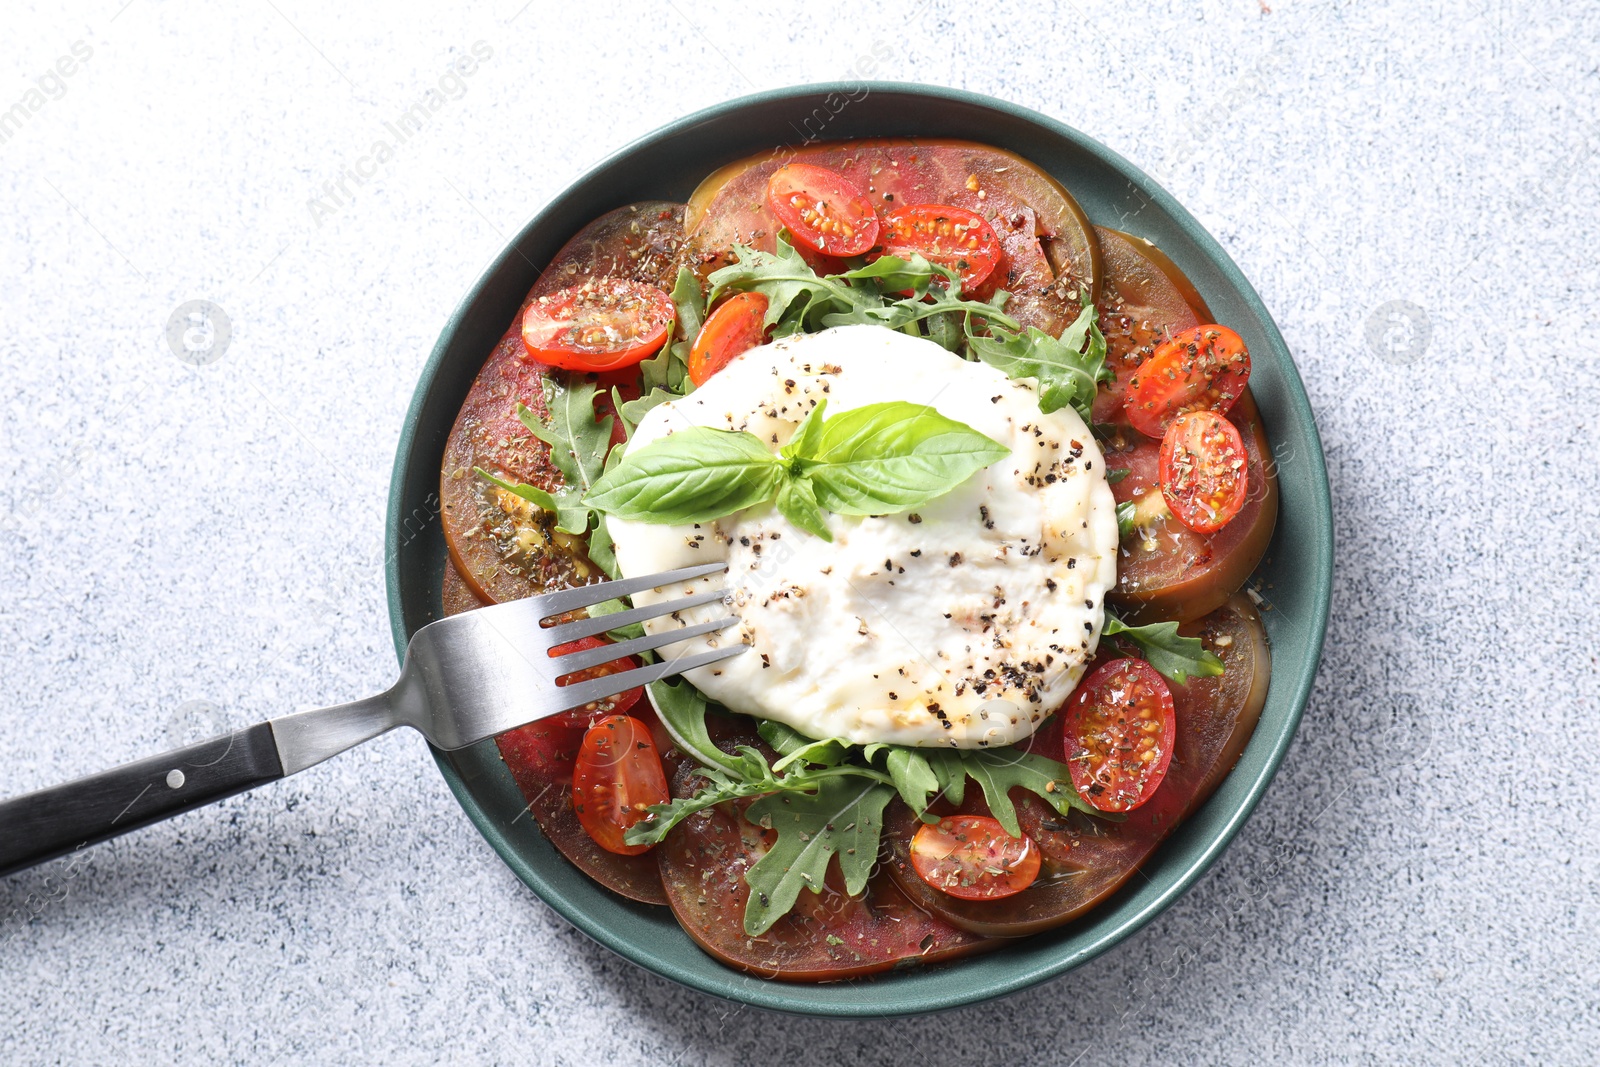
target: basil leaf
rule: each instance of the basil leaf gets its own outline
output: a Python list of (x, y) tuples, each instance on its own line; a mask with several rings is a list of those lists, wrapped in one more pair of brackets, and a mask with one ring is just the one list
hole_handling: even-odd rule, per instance
[(779, 455), (785, 459), (793, 459), (803, 456), (815, 456), (818, 451), (827, 404), (827, 398), (823, 397), (797, 427), (786, 444), (780, 450)]
[(1209, 677), (1223, 675), (1224, 668), (1220, 658), (1205, 648), (1199, 638), (1178, 636), (1176, 622), (1153, 623), (1130, 628), (1112, 613), (1106, 612), (1102, 637), (1122, 637), (1134, 643), (1152, 667), (1175, 683), (1184, 684), (1191, 677)]
[(955, 488), (973, 474), (1008, 455), (1010, 450), (966, 425), (946, 417), (930, 406), (894, 401), (857, 408), (836, 415), (824, 422), (813, 453), (796, 457), (802, 471), (812, 482), (818, 504), (827, 510), (845, 515), (880, 515), (898, 512), (924, 503)]
[(775, 504), (779, 512), (793, 525), (827, 542), (832, 542), (834, 538), (826, 523), (826, 518), (818, 502), (814, 486), (809, 477), (786, 477), (777, 493)]
[(596, 482), (584, 498), (587, 504), (610, 515), (656, 524), (683, 524), (709, 521), (772, 499), (784, 475), (784, 466), (754, 434), (693, 426), (644, 446), (629, 450), (620, 463)]

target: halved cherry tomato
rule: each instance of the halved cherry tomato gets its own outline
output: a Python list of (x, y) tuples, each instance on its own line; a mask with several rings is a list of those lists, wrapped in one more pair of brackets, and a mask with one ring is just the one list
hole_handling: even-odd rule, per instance
[(767, 295), (746, 291), (733, 296), (718, 306), (708, 317), (695, 340), (688, 359), (688, 376), (696, 386), (702, 385), (736, 356), (764, 343), (766, 330), (763, 322), (769, 303)]
[(1241, 337), (1229, 328), (1213, 324), (1189, 328), (1158, 347), (1128, 381), (1126, 400), (1128, 419), (1137, 430), (1152, 438), (1160, 439), (1173, 418), (1187, 411), (1210, 410), (1226, 415), (1243, 391), (1250, 373), (1250, 358)]
[(1064, 712), (1064, 754), (1075, 789), (1090, 804), (1101, 811), (1124, 812), (1137, 808), (1150, 798), (1165, 776), (1175, 745), (1176, 719), (1172, 694), (1160, 674), (1143, 660), (1123, 658), (1102, 665), (1083, 681), (1069, 700)]
[(990, 276), (1003, 255), (998, 235), (983, 216), (963, 208), (940, 204), (905, 205), (889, 213), (883, 224), (883, 254), (907, 258), (914, 252), (933, 263), (959, 271), (962, 291), (970, 294)]
[(837, 171), (816, 165), (795, 163), (780, 167), (768, 180), (766, 195), (768, 205), (796, 243), (812, 251), (838, 257), (864, 254), (877, 242), (879, 223), (871, 202), (855, 184)]
[(670, 800), (665, 773), (648, 727), (638, 719), (617, 714), (599, 720), (585, 732), (574, 769), (572, 798), (574, 810), (583, 828), (596, 843), (611, 853), (634, 856), (649, 850), (650, 845), (628, 845), (624, 839), (626, 830), (645, 817), (647, 807)]
[(524, 311), (522, 333), (528, 357), (538, 362), (575, 371), (600, 372), (631, 366), (653, 354), (665, 343), (674, 308), (666, 294), (652, 286), (619, 277), (603, 277), (535, 299)]
[(1248, 460), (1241, 434), (1231, 421), (1212, 411), (1193, 411), (1180, 416), (1170, 424), (1162, 441), (1159, 466), (1162, 495), (1169, 509), (1183, 525), (1197, 533), (1213, 533), (1229, 523), (1243, 509), (1248, 493)]
[[(583, 729), (605, 716), (626, 714), (642, 697), (642, 688), (636, 688), (551, 716), (551, 720), (567, 726)], [(640, 663), (633, 656), (623, 658), (562, 676), (558, 680), (558, 685), (571, 685), (640, 667)], [(597, 637), (585, 637), (553, 647), (549, 654), (553, 657), (604, 647), (608, 642)]]
[(920, 827), (912, 839), (910, 859), (917, 874), (927, 884), (947, 895), (966, 900), (988, 900), (1010, 896), (1031, 886), (1040, 873), (1040, 852), (1029, 836), (1011, 837), (996, 819), (976, 815), (954, 815)]

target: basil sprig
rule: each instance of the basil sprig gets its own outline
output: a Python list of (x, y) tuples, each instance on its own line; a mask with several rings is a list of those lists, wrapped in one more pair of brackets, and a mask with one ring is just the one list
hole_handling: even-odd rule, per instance
[(831, 542), (823, 511), (856, 516), (894, 514), (916, 507), (952, 490), (978, 471), (1009, 455), (1009, 449), (968, 426), (944, 416), (929, 406), (896, 401), (855, 408), (828, 419), (825, 398), (807, 416), (776, 455), (753, 433), (694, 426), (633, 450), (595, 482), (582, 501), (586, 506), (616, 517), (656, 524), (704, 523), (771, 500), (789, 522)]

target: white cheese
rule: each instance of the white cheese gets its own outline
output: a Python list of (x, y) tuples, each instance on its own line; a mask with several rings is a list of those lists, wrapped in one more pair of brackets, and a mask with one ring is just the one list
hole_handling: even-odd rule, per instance
[[(1034, 387), (983, 364), (966, 362), (931, 342), (873, 326), (852, 326), (785, 340), (749, 351), (688, 397), (661, 405), (647, 415), (632, 438), (634, 450), (690, 424), (751, 431), (775, 449), (788, 441), (799, 421), (825, 396), (829, 415), (891, 399), (926, 404), (1009, 447), (1011, 454), (915, 512), (868, 518), (827, 515), (832, 544), (799, 530), (767, 504), (694, 527), (610, 520), (620, 569), (629, 576), (726, 559), (728, 600), (681, 613), (682, 624), (738, 614), (740, 628), (670, 646), (668, 656), (742, 640), (751, 651), (687, 675), (698, 688), (730, 710), (784, 722), (810, 737), (962, 748), (1008, 744), (1025, 738), (1071, 693), (1099, 639), (1106, 591), (1114, 586), (1118, 525), (1101, 455), (1083, 420), (1069, 408), (1041, 415)], [(709, 588), (704, 579), (633, 598), (641, 605)], [(658, 619), (648, 628), (661, 633), (681, 623)]]

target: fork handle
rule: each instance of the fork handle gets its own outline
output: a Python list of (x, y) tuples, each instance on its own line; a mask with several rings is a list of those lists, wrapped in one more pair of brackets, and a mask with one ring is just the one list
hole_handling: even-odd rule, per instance
[(51, 788), (0, 801), (0, 877), (281, 778), (284, 772), (271, 724), (264, 723)]

